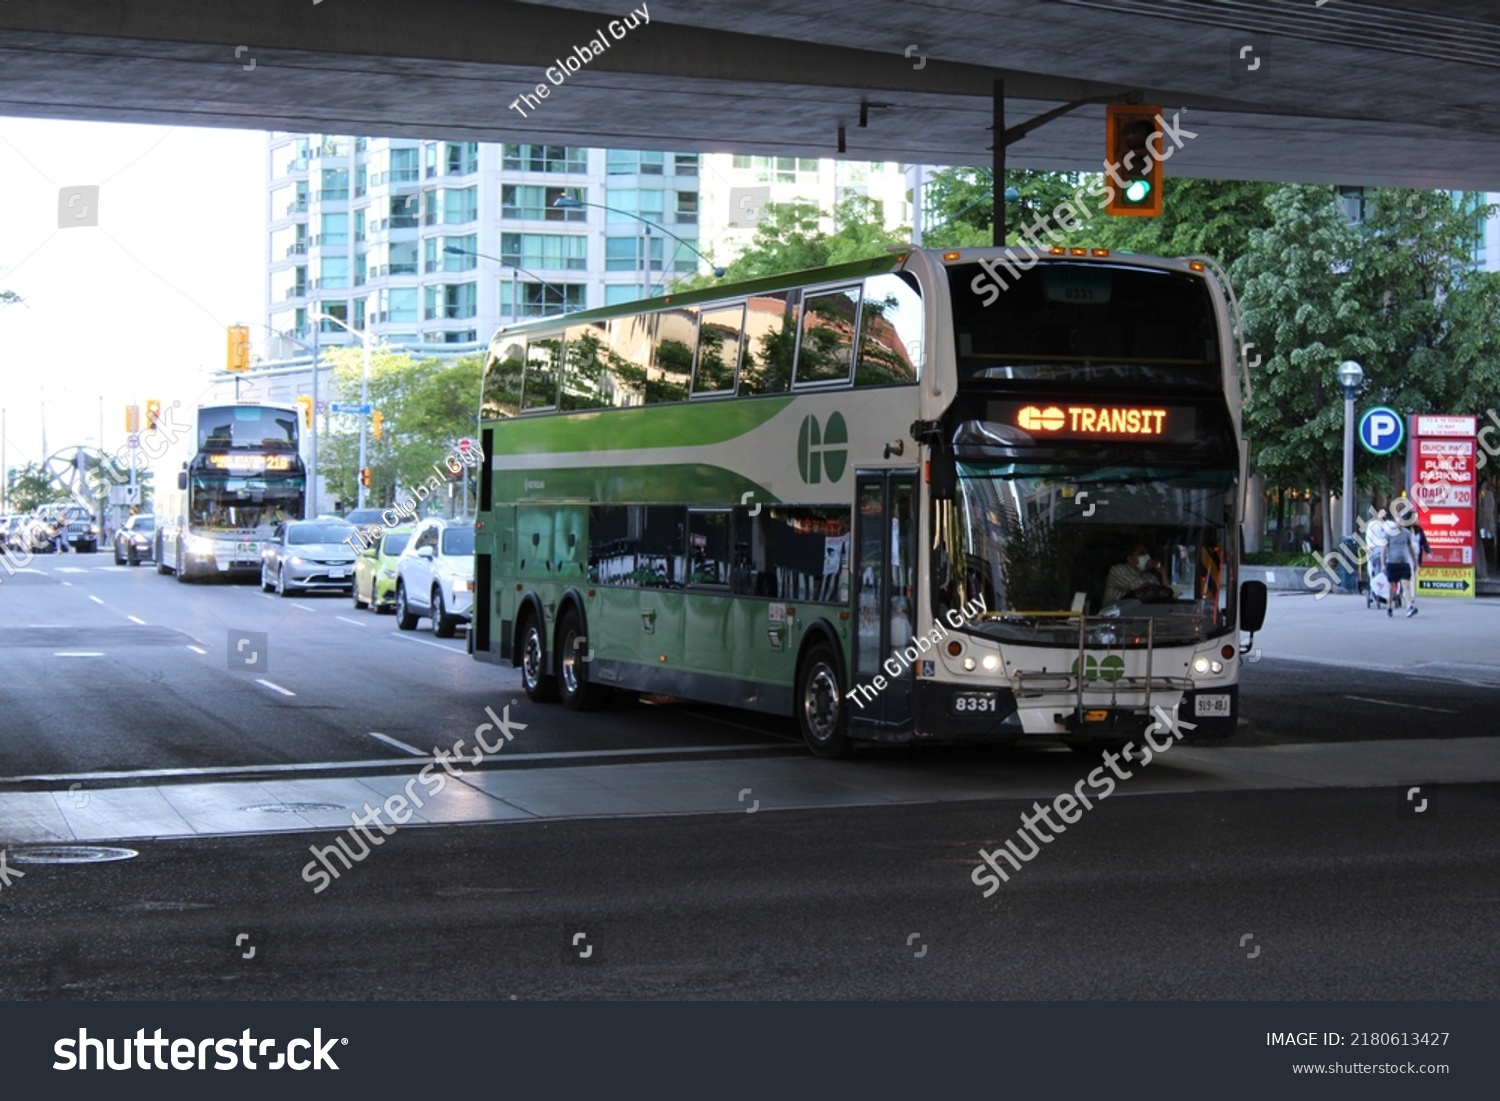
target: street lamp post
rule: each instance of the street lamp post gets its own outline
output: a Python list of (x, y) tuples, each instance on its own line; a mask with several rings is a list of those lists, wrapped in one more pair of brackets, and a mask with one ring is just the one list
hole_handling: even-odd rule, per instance
[(542, 286), (558, 293), (562, 312), (567, 313), (566, 291), (518, 265), (508, 264), (500, 258), (452, 246), (444, 246), (443, 251), (449, 254), (488, 260), (512, 268), (512, 321), (520, 320), (519, 305), (517, 289), (517, 274), (525, 274), (536, 280)]
[[(363, 353), (360, 402), (361, 410), (369, 404), (369, 381), (371, 358), (369, 333), (357, 330), (343, 321), (330, 315), (318, 313), (309, 316), (316, 321), (329, 321), (341, 327), (361, 341)], [(366, 489), (362, 475), (367, 462), (367, 443), (369, 415), (361, 411), (358, 467), (356, 476), (357, 492), (357, 507), (364, 508), (366, 504)]]
[(1363, 368), (1359, 363), (1349, 360), (1341, 364), (1336, 373), (1337, 380), (1342, 388), (1345, 403), (1344, 416), (1344, 438), (1342, 504), (1342, 535), (1352, 535), (1355, 529), (1354, 474), (1354, 402), (1364, 376)]
[[(676, 241), (678, 246), (687, 248), (708, 266), (716, 278), (722, 278), (727, 271), (724, 267), (715, 265), (698, 249), (667, 229), (637, 214), (602, 204), (583, 201), (569, 196), (562, 196), (554, 201), (553, 206), (559, 209), (577, 209), (585, 207), (594, 207), (635, 219), (648, 227), (648, 231), (653, 228)], [(672, 263), (665, 263), (663, 273), (663, 283), (670, 267)], [(647, 270), (649, 274), (650, 255), (646, 256)], [(672, 260), (675, 262), (675, 249)]]

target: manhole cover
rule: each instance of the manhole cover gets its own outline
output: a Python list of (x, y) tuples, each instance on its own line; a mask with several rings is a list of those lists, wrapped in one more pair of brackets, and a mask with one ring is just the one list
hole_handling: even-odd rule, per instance
[(9, 859), (15, 864), (82, 864), (126, 860), (137, 856), (139, 852), (127, 848), (88, 846), (35, 846), (11, 851)]
[(299, 813), (311, 813), (348, 810), (345, 806), (337, 804), (320, 802), (296, 802), (252, 805), (239, 808), (243, 811), (280, 814)]

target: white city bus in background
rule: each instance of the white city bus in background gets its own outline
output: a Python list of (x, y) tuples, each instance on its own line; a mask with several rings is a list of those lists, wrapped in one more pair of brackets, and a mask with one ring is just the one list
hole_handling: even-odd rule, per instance
[(174, 573), (181, 582), (212, 576), (229, 576), (253, 580), (259, 576), (262, 545), (282, 520), (303, 519), (308, 474), (300, 451), (300, 409), (294, 405), (242, 403), (199, 407), (196, 413), (193, 438), (171, 453), (179, 467), (160, 479), (156, 500), (155, 562), (159, 573)]

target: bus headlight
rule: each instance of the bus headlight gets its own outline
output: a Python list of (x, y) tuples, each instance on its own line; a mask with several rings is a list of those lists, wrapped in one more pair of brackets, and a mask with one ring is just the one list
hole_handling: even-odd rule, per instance
[(994, 654), (987, 654), (982, 661), (983, 668), (987, 671), (995, 671), (999, 666), (1000, 662), (998, 656)]
[(190, 554), (201, 556), (211, 556), (214, 552), (214, 543), (211, 539), (201, 536), (193, 536), (188, 539), (187, 548)]
[(1222, 673), (1224, 668), (1223, 663), (1216, 659), (1210, 659), (1204, 656), (1197, 656), (1192, 663), (1192, 669), (1195, 675), (1202, 676), (1211, 673), (1215, 675)]

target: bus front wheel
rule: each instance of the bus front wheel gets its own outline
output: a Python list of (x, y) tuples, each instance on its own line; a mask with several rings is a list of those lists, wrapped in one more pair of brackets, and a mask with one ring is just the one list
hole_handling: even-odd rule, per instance
[(546, 673), (546, 652), (540, 626), (534, 614), (528, 616), (522, 629), (521, 656), (521, 668), (523, 687), (528, 697), (535, 702), (555, 702), (559, 697), (557, 681), (555, 677)]
[(562, 702), (569, 710), (582, 711), (598, 710), (607, 703), (611, 694), (610, 688), (590, 682), (590, 664), (593, 658), (593, 652), (584, 634), (579, 614), (573, 609), (564, 614), (558, 633), (559, 647), (557, 652), (558, 678)]
[(797, 680), (795, 703), (797, 717), (803, 738), (814, 755), (821, 758), (836, 758), (846, 756), (852, 751), (852, 742), (847, 733), (848, 717), (841, 693), (836, 653), (827, 642), (818, 642), (809, 649), (802, 662)]

